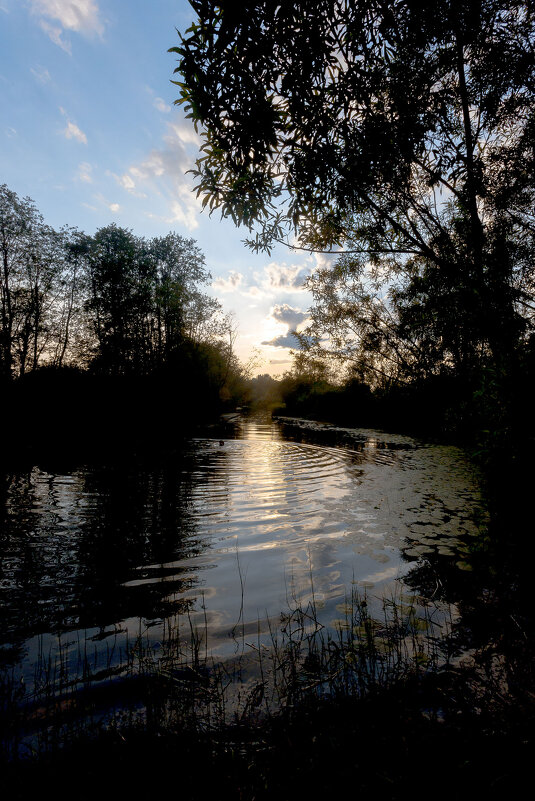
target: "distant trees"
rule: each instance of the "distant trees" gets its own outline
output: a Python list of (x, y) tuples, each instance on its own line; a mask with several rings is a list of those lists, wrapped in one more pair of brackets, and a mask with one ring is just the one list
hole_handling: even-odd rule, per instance
[(259, 374), (255, 377), (250, 379), (249, 385), (250, 399), (253, 408), (257, 407), (266, 409), (270, 409), (282, 403), (282, 397), (280, 389), (280, 381), (275, 379), (268, 374)]
[(21, 200), (5, 185), (0, 188), (1, 325), (0, 332), (0, 371), (6, 381), (45, 366), (53, 368), (76, 367), (102, 376), (138, 378), (157, 375), (173, 383), (181, 374), (192, 392), (204, 393), (207, 402), (229, 401), (239, 395), (243, 387), (243, 371), (233, 351), (235, 324), (222, 314), (219, 303), (201, 290), (210, 280), (203, 255), (194, 240), (173, 233), (147, 240), (113, 224), (103, 227), (91, 236), (70, 227), (55, 232), (43, 219), (30, 199)]
[(335, 384), (332, 363), (311, 356), (302, 351), (294, 353), (294, 360), (291, 370), (284, 373), (279, 383), (278, 389), (288, 414), (323, 417), (327, 406), (332, 399), (331, 394), (337, 391)]

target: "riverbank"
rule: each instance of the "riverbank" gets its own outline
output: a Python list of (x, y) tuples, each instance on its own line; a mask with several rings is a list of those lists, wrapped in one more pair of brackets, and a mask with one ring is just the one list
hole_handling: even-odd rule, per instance
[(3, 433), (0, 463), (7, 469), (20, 465), (53, 464), (75, 465), (89, 462), (116, 461), (146, 456), (171, 454), (182, 447), (183, 442), (195, 432), (220, 423), (220, 415), (235, 406), (219, 399), (217, 388), (200, 382), (198, 376), (196, 382), (183, 385), (177, 376), (164, 372), (147, 376), (111, 376), (91, 374), (81, 370), (65, 368), (61, 370), (43, 369), (29, 374), (22, 379), (4, 384), (2, 395), (6, 423)]
[(438, 798), (477, 798), (500, 799), (511, 794), (520, 797), (531, 780), (532, 753), (523, 724), (505, 729), (501, 720), (482, 721), (467, 713), (447, 722), (431, 720), (418, 709), (406, 689), (366, 703), (353, 703), (350, 698), (316, 707), (305, 707), (262, 728), (235, 727), (216, 737), (195, 733), (133, 733), (126, 737), (113, 732), (91, 741), (81, 740), (76, 746), (32, 764), (13, 767), (3, 772), (3, 785), (10, 798), (25, 801), (36, 796), (45, 787), (53, 788), (57, 799), (75, 796), (83, 801), (98, 797), (106, 801), (120, 797), (144, 798), (157, 793), (177, 792), (189, 801), (217, 796), (244, 799), (322, 799), (351, 792), (369, 794), (378, 799), (411, 799), (422, 790)]

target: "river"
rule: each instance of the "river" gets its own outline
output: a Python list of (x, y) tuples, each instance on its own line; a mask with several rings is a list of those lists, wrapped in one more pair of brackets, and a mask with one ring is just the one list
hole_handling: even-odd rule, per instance
[[(440, 598), (441, 573), (465, 574), (470, 568), (470, 553), (475, 539), (483, 536), (485, 516), (477, 474), (461, 449), (368, 430), (343, 430), (306, 423), (297, 426), (253, 415), (191, 439), (155, 460), (124, 459), (108, 464), (37, 466), (3, 476), (0, 601), (2, 606), (0, 645), (2, 662), (30, 688), (35, 679), (37, 663), (52, 663), (59, 654), (74, 673), (90, 652), (95, 667), (112, 667), (141, 633), (156, 649), (174, 619), (190, 630), (202, 631), (203, 647), (220, 659), (231, 658), (239, 643), (257, 643), (272, 635), (284, 610), (313, 601), (320, 623), (329, 628), (341, 624), (348, 597), (356, 590), (378, 608), (383, 598), (422, 593)], [(414, 589), (417, 572), (425, 576), (426, 587)]]

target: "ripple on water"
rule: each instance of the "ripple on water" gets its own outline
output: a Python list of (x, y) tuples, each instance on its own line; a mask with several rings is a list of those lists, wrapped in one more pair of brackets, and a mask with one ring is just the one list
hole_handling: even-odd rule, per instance
[[(111, 625), (137, 614), (156, 619), (160, 607), (205, 595), (222, 631), (240, 619), (250, 621), (277, 614), (287, 606), (288, 598), (309, 592), (313, 575), (314, 591), (324, 599), (327, 620), (344, 589), (353, 583), (380, 593), (383, 586), (412, 569), (405, 557), (458, 559), (466, 534), (475, 534), (474, 514), (480, 504), (477, 482), (459, 450), (430, 446), (384, 447), (376, 435), (370, 435), (360, 451), (283, 440), (277, 426), (244, 421), (239, 439), (193, 439), (177, 464), (165, 469), (145, 467), (121, 472), (105, 469), (79, 470), (66, 477), (34, 470), (29, 481), (19, 476), (8, 493), (8, 508), (11, 520), (6, 540), (6, 568), (0, 586), (2, 599), (10, 609), (10, 637), (23, 619), (25, 637), (39, 629), (60, 630), (65, 620), (84, 620), (86, 625)], [(46, 600), (47, 614), (33, 610)]]

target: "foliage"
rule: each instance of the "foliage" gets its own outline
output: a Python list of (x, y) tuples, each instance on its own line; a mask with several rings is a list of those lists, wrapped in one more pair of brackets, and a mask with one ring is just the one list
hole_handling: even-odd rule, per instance
[(0, 257), (2, 263), (0, 285), (2, 312), (0, 335), (0, 369), (3, 377), (9, 377), (15, 368), (20, 374), (37, 366), (53, 326), (52, 298), (60, 280), (60, 260), (57, 255), (61, 248), (61, 237), (46, 224), (32, 201), (28, 198), (21, 200), (3, 184), (0, 188)]
[(332, 371), (327, 363), (311, 356), (301, 351), (294, 354), (294, 364), (290, 371), (285, 372), (280, 382), (280, 392), (286, 412), (297, 415), (312, 415), (323, 417), (327, 407), (332, 401), (332, 395), (338, 394), (333, 381)]
[(136, 237), (129, 231), (111, 225), (97, 231), (93, 237), (86, 238), (87, 297), (85, 304), (88, 325), (92, 333), (94, 355), (92, 361), (93, 367), (104, 372), (145, 374), (157, 367), (168, 365), (174, 360), (176, 352), (187, 342), (208, 341), (222, 335), (225, 329), (217, 302), (199, 291), (198, 286), (211, 278), (205, 268), (204, 257), (193, 240), (172, 234), (149, 241)]
[(280, 392), (280, 382), (268, 374), (259, 374), (250, 380), (249, 385), (249, 390), (250, 400), (253, 408), (258, 408), (271, 409), (281, 404), (282, 398)]
[[(447, 769), (440, 774), (439, 798), (451, 798), (461, 785), (475, 795), (487, 788), (492, 798), (504, 783), (520, 792), (530, 777), (534, 704), (525, 680), (533, 676), (532, 648), (518, 658), (526, 637), (514, 615), (506, 614), (495, 631), (498, 651), (481, 642), (471, 652), (471, 659), (458, 660), (458, 634), (440, 604), (412, 595), (383, 599), (383, 614), (373, 617), (366, 597), (353, 592), (343, 605), (336, 629), (327, 629), (320, 623), (317, 604), (294, 601), (280, 616), (280, 626), (269, 628), (268, 642), (244, 640), (235, 658), (219, 663), (205, 651), (202, 630), (169, 620), (165, 638), (157, 645), (142, 633), (129, 645), (121, 670), (113, 664), (114, 648), (107, 648), (107, 665), (103, 670), (89, 650), (70, 662), (66, 645), (58, 638), (58, 658), (43, 657), (36, 669), (36, 695), (30, 698), (11, 671), (3, 670), (5, 734), (1, 756), (6, 788), (14, 798), (31, 798), (46, 779), (61, 775), (74, 782), (83, 773), (82, 799), (91, 799), (98, 792), (112, 798), (123, 792), (153, 791), (154, 774), (150, 767), (164, 756), (188, 763), (180, 788), (192, 799), (220, 793), (248, 799), (328, 796), (334, 790), (341, 795), (349, 788), (395, 800), (413, 798), (418, 781), (434, 789), (437, 779), (437, 752)], [(487, 616), (496, 611), (485, 587)], [(326, 760), (337, 769), (325, 771)], [(206, 764), (213, 766), (205, 780)], [(504, 628), (511, 640), (505, 645)], [(487, 666), (493, 655), (497, 665)]]
[[(237, 331), (233, 319), (222, 314), (219, 302), (201, 290), (211, 280), (202, 254), (195, 241), (173, 233), (147, 240), (111, 223), (91, 235), (66, 227), (57, 232), (46, 224), (31, 199), (20, 200), (6, 185), (0, 187), (0, 253), (2, 260), (0, 287), (2, 314), (0, 325), (0, 366), (2, 379), (9, 385), (18, 377), (18, 387), (10, 389), (13, 419), (33, 419), (34, 396), (41, 396), (41, 412), (51, 423), (67, 396), (82, 417), (94, 416), (103, 395), (107, 397), (108, 428), (112, 419), (126, 421), (125, 411), (128, 407), (132, 425), (154, 401), (154, 393), (160, 394), (160, 409), (172, 414), (171, 406), (195, 417), (209, 414), (222, 405), (239, 403), (245, 392), (245, 374), (233, 351)], [(92, 383), (85, 380), (80, 371), (93, 376)]]
[(517, 357), (533, 324), (533, 239), (535, 84), (533, 49), (535, 18), (531, 4), (522, 1), (484, 0), (419, 3), (408, 0), (385, 3), (375, 0), (326, 0), (247, 3), (239, 14), (228, 4), (196, 0), (192, 4), (198, 18), (176, 47), (179, 96), (204, 139), (195, 174), (204, 203), (256, 231), (248, 243), (258, 250), (297, 232), (299, 247), (342, 252), (336, 267), (319, 270), (311, 280), (313, 352), (323, 358), (334, 356), (352, 361), (364, 379), (379, 386), (434, 379), (448, 373), (458, 377), (469, 396), (479, 384), (482, 369), (500, 371)]

